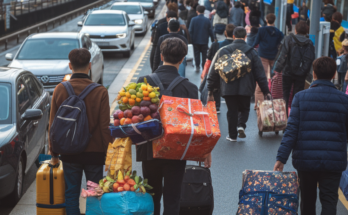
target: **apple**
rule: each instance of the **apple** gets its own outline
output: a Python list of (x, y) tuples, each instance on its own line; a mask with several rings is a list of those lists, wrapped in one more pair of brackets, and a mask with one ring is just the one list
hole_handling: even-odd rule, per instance
[(114, 126), (119, 126), (120, 124), (120, 120), (119, 119), (115, 119), (114, 122)]

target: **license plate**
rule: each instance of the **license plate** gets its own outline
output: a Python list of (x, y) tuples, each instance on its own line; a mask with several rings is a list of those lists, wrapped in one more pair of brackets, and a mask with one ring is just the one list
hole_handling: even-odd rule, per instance
[(107, 42), (97, 42), (95, 43), (99, 46), (107, 46), (110, 44)]

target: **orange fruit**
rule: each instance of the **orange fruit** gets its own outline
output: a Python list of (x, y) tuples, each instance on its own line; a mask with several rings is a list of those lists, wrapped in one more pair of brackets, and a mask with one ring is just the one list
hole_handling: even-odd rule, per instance
[(125, 123), (126, 118), (122, 118), (120, 121), (120, 124), (122, 125), (126, 124)]
[(132, 124), (132, 120), (130, 118), (126, 118), (124, 124)]
[(128, 103), (128, 98), (127, 97), (123, 97), (122, 100), (123, 103), (126, 104)]

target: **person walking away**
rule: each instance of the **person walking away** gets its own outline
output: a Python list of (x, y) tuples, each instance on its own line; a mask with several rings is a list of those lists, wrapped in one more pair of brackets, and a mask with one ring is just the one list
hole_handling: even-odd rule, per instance
[(187, 24), (187, 29), (191, 28), (190, 27), (191, 22), (192, 18), (196, 17), (198, 15), (196, 11), (198, 6), (200, 5), (197, 3), (193, 3), (193, 5), (189, 11), (188, 15)]
[(261, 60), (256, 51), (251, 47), (247, 45), (245, 41), (246, 37), (246, 30), (242, 27), (235, 27), (233, 35), (233, 43), (220, 49), (216, 54), (211, 65), (215, 65), (220, 57), (224, 55), (231, 56), (234, 51), (239, 50), (243, 52), (251, 61), (251, 71), (243, 76), (231, 82), (226, 83), (219, 75), (219, 71), (215, 70), (215, 66), (211, 66), (208, 77), (208, 101), (214, 101), (213, 92), (216, 87), (220, 85), (221, 95), (225, 100), (228, 109), (227, 116), (229, 134), (226, 139), (233, 142), (237, 141), (237, 137), (242, 138), (246, 137), (245, 133), (246, 125), (249, 117), (251, 96), (254, 94), (257, 82), (265, 96), (270, 94), (267, 81)]
[(341, 24), (343, 20), (343, 15), (339, 12), (335, 12), (334, 14), (333, 12), (332, 18), (330, 32), (330, 37), (333, 41), (336, 52), (337, 54), (342, 48), (342, 42), (345, 38), (346, 32), (345, 34), (345, 29), (343, 28)]
[(288, 32), (292, 32), (292, 24), (291, 22), (292, 18), (291, 16), (294, 12), (293, 8), (294, 0), (287, 0), (287, 9), (286, 20), (286, 24), (288, 28)]
[[(109, 130), (110, 114), (109, 98), (107, 89), (103, 86), (99, 85), (90, 92), (85, 91), (93, 83), (88, 75), (91, 68), (90, 60), (91, 56), (90, 52), (86, 49), (75, 49), (70, 52), (69, 57), (70, 62), (69, 67), (72, 71), (71, 79), (67, 83), (70, 87), (66, 88), (62, 83), (58, 84), (53, 93), (50, 114), (49, 127), (51, 132), (53, 121), (56, 128), (61, 121), (56, 121), (56, 115), (62, 104), (72, 93), (82, 97), (85, 104), (89, 133), (91, 135), (87, 147), (82, 153), (76, 154), (60, 154), (63, 165), (65, 183), (66, 187), (65, 192), (66, 211), (67, 215), (73, 215), (80, 214), (79, 204), (79, 200), (82, 176), (84, 171), (87, 180), (97, 183), (103, 178), (103, 167), (107, 150), (108, 144), (113, 141)], [(53, 165), (59, 162), (58, 153), (54, 151), (55, 146), (49, 137), (50, 150), (52, 158), (51, 162)], [(82, 134), (74, 134), (76, 138)]]
[(322, 57), (314, 61), (313, 66), (313, 77), (315, 81), (311, 84), (310, 88), (296, 94), (292, 104), (292, 109), (284, 135), (276, 157), (276, 163), (274, 167), (274, 171), (282, 171), (292, 151), (292, 161), (293, 167), (297, 170), (300, 183), (300, 189), (301, 201), (300, 206), (301, 214), (310, 215), (316, 215), (316, 210), (317, 190), (319, 186), (320, 193), (319, 197), (321, 202), (322, 208), (321, 214), (330, 215), (337, 215), (337, 209), (339, 185), (342, 173), (347, 168), (347, 137), (348, 111), (348, 98), (344, 93), (339, 91), (331, 81), (334, 77), (336, 72), (336, 63), (332, 58), (326, 57)]
[(202, 55), (202, 68), (204, 68), (204, 65), (206, 60), (209, 40), (209, 36), (211, 38), (211, 42), (214, 42), (214, 37), (212, 27), (209, 19), (203, 16), (205, 8), (204, 6), (198, 6), (197, 8), (197, 12), (198, 16), (193, 18), (191, 22), (192, 22), (189, 29), (190, 35), (192, 42), (193, 45), (195, 58), (196, 72), (199, 73), (200, 71), (201, 53)]
[(209, 0), (204, 0), (204, 3), (205, 9), (209, 11), (210, 12), (212, 12), (215, 8), (215, 6), (213, 2)]
[(217, 3), (215, 14), (213, 20), (214, 36), (216, 39), (216, 34), (223, 34), (225, 28), (228, 23), (229, 8), (226, 3), (222, 0), (219, 0)]
[(286, 108), (288, 112), (290, 93), (293, 86), (293, 95), (303, 90), (304, 90), (306, 78), (309, 73), (311, 69), (312, 63), (315, 58), (315, 49), (313, 44), (311, 40), (306, 37), (308, 30), (308, 25), (303, 21), (299, 21), (295, 28), (295, 35), (291, 34), (284, 39), (277, 59), (275, 63), (274, 68), (275, 73), (277, 72), (282, 73), (283, 89), (283, 96), (286, 103)]
[[(169, 20), (168, 28), (169, 34), (166, 34), (160, 37), (157, 45), (157, 49), (155, 53), (154, 61), (154, 65), (153, 67), (154, 71), (158, 69), (159, 66), (163, 64), (163, 63), (161, 60), (161, 58), (160, 47), (163, 41), (168, 38), (178, 38), (184, 41), (186, 45), (188, 45), (188, 41), (187, 40), (183, 35), (179, 33), (180, 29), (180, 24), (177, 20), (173, 19)], [(179, 68), (179, 73), (182, 77), (185, 77), (184, 69), (183, 71), (182, 69), (180, 74), (180, 69)], [(185, 58), (183, 63), (184, 65), (185, 63)]]
[(325, 0), (323, 1), (324, 3), (324, 8), (323, 6), (322, 11), (323, 17), (324, 17), (326, 21), (331, 22), (332, 17), (333, 13), (335, 13), (337, 11), (337, 7), (335, 6), (333, 1), (331, 0)]
[(309, 18), (308, 15), (308, 6), (307, 8), (306, 3), (307, 2), (303, 1), (302, 5), (299, 9), (299, 15), (300, 21), (304, 21), (307, 22)]
[[(213, 43), (208, 51), (207, 58), (208, 60), (212, 61), (215, 55), (218, 51), (221, 48), (229, 45), (232, 44), (233, 40), (233, 32), (235, 28), (235, 26), (231, 24), (227, 24), (225, 30), (224, 34), (226, 38), (225, 40), (216, 42)], [(220, 85), (213, 90), (214, 100), (216, 105), (216, 109), (218, 114), (220, 113), (221, 101)], [(206, 97), (202, 99), (203, 94), (203, 90), (207, 90), (207, 80), (209, 68), (203, 70), (208, 72), (206, 73), (202, 73), (201, 78), (202, 82), (200, 87), (199, 90), (201, 93), (201, 99), (202, 101), (207, 99)], [(204, 92), (204, 96), (206, 95)]]
[[(267, 79), (269, 81), (271, 77), (271, 70), (273, 67), (276, 56), (278, 52), (279, 47), (284, 37), (283, 33), (273, 25), (276, 19), (275, 15), (271, 13), (266, 16), (267, 26), (259, 28), (258, 33), (252, 46), (255, 47), (259, 45), (258, 52), (262, 62)], [(257, 84), (255, 92), (255, 104), (254, 109), (256, 110), (259, 101), (261, 103), (264, 99), (263, 93)]]
[[(136, 155), (137, 161), (142, 163), (143, 176), (148, 179), (148, 183), (153, 187), (154, 215), (160, 215), (161, 207), (161, 199), (163, 194), (163, 199), (164, 215), (178, 215), (180, 210), (180, 203), (181, 187), (186, 165), (186, 160), (177, 160), (153, 159), (152, 142), (147, 143), (136, 147)], [(160, 47), (162, 61), (163, 59), (164, 64), (158, 68), (155, 72), (164, 88), (167, 89), (174, 79), (179, 78), (178, 70), (179, 66), (182, 62), (187, 53), (187, 45), (180, 38), (168, 38), (163, 41)], [(173, 88), (172, 92), (174, 97), (198, 99), (198, 87), (186, 79)], [(146, 76), (148, 83), (153, 86), (157, 86), (150, 76)], [(205, 161), (205, 167), (211, 167), (211, 156)], [(138, 82), (143, 82), (145, 77), (140, 77)], [(165, 184), (163, 187), (163, 180)]]
[(236, 27), (239, 26), (244, 26), (244, 10), (242, 8), (242, 3), (238, 1), (239, 2), (236, 2), (233, 8), (232, 7), (230, 11), (229, 22), (227, 23), (235, 25)]

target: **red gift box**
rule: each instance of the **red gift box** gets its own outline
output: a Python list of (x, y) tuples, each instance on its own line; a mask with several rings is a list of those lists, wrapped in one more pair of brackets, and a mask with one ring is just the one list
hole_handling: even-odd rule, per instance
[(203, 161), (213, 149), (221, 136), (219, 126), (219, 124), (216, 111), (215, 102), (208, 102), (207, 106), (203, 106), (200, 100), (195, 99), (181, 98), (166, 96), (162, 96), (160, 103), (159, 112), (164, 130), (164, 135), (153, 142), (153, 157), (163, 159), (186, 160), (199, 161)]

